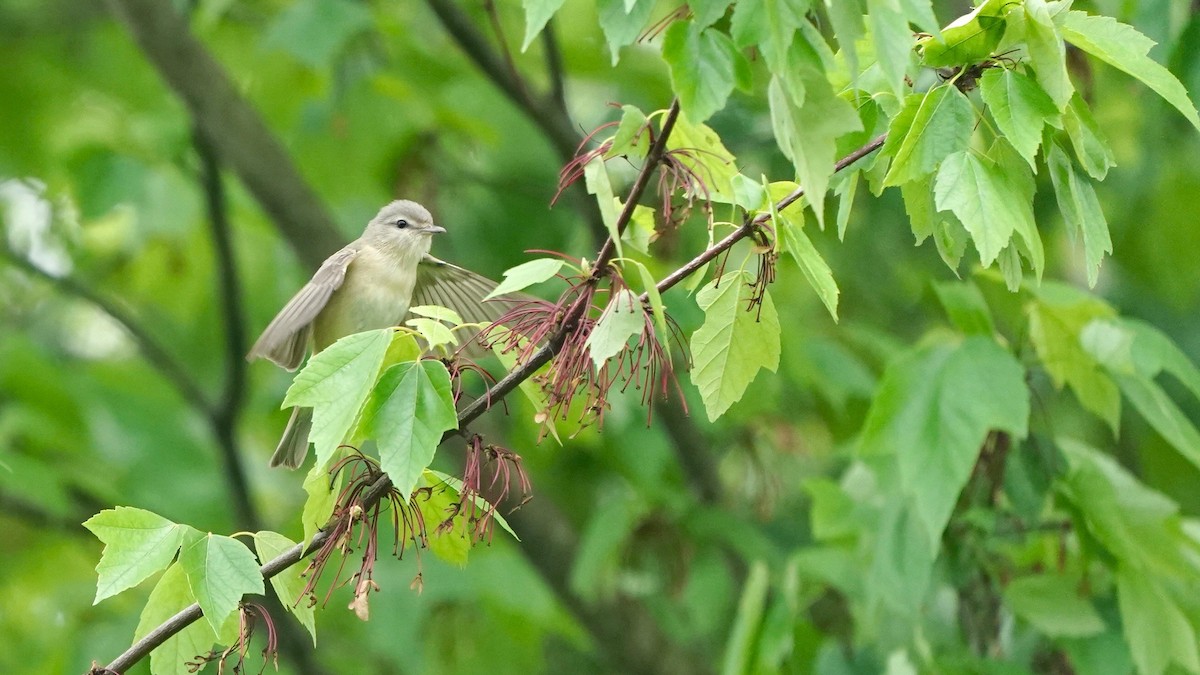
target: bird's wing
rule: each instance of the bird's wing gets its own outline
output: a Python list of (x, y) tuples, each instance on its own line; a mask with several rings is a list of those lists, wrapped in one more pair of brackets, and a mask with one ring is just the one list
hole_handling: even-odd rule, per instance
[(342, 285), (348, 266), (358, 253), (358, 248), (351, 244), (336, 252), (325, 261), (312, 278), (279, 312), (265, 329), (247, 355), (247, 359), (265, 358), (290, 371), (295, 370), (304, 359), (311, 323), (325, 306), (334, 292)]
[(485, 302), (484, 298), (497, 286), (496, 282), (462, 268), (425, 254), (418, 267), (416, 283), (410, 306), (439, 305), (454, 310), (466, 323), (492, 323), (511, 308), (514, 298), (504, 296)]

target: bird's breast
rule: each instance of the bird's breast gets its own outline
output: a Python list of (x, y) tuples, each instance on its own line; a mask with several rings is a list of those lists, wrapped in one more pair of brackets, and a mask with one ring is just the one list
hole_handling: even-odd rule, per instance
[(316, 351), (320, 351), (342, 337), (355, 333), (398, 325), (408, 310), (416, 279), (416, 261), (398, 260), (369, 247), (361, 251), (349, 265), (342, 286), (333, 293), (325, 308), (314, 322), (314, 338)]

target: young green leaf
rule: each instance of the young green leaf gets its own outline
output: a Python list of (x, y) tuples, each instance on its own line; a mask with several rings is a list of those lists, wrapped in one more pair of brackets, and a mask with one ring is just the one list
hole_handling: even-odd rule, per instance
[(517, 265), (503, 273), (504, 278), (491, 293), (486, 296), (485, 300), (522, 290), (532, 285), (546, 281), (557, 275), (566, 264), (565, 260), (554, 258), (540, 258)]
[(214, 632), (219, 634), (226, 619), (237, 610), (238, 602), (247, 594), (264, 594), (264, 585), (259, 565), (251, 551), (237, 540), (224, 536), (196, 533), (191, 542), (185, 542), (180, 555), (179, 562), (187, 576), (189, 586)]
[(695, 122), (702, 122), (721, 109), (732, 92), (735, 81), (735, 63), (743, 58), (726, 34), (716, 29), (701, 29), (698, 23), (680, 21), (672, 24), (664, 34), (662, 54), (669, 67), (674, 91), (679, 97), (682, 110)]
[(941, 282), (933, 286), (940, 302), (954, 326), (960, 331), (968, 335), (994, 336), (996, 331), (992, 316), (985, 299), (977, 286), (972, 283)]
[(429, 349), (435, 348), (441, 345), (458, 345), (458, 340), (446, 325), (439, 321), (422, 317), (417, 317), (404, 322), (419, 333)]
[(1184, 610), (1188, 605), (1181, 606), (1174, 591), (1161, 580), (1135, 567), (1121, 565), (1117, 573), (1117, 596), (1125, 635), (1139, 672), (1151, 675), (1161, 675), (1174, 663), (1193, 673), (1200, 672), (1200, 638)]
[[(187, 664), (199, 655), (208, 653), (219, 638), (207, 621), (195, 621), (170, 637), (150, 652), (150, 670), (153, 675), (191, 675), (195, 672)], [(134, 635), (134, 640), (139, 640), (196, 601), (188, 584), (187, 577), (180, 564), (172, 564), (162, 576), (152, 591), (142, 611)]]
[(736, 159), (725, 147), (715, 131), (702, 123), (694, 122), (685, 114), (681, 113), (666, 144), (667, 150), (678, 150), (687, 151), (676, 154), (676, 159), (704, 183), (704, 188), (709, 194), (728, 195), (734, 194), (733, 181), (738, 174)]
[(730, 27), (730, 34), (737, 47), (742, 48), (757, 45), (763, 56), (770, 71), (774, 73), (782, 72), (786, 68), (788, 51), (800, 26), (804, 22), (808, 7), (808, 0), (740, 0), (734, 6)]
[(605, 159), (626, 155), (639, 159), (644, 157), (649, 147), (649, 134), (646, 127), (647, 117), (641, 110), (629, 104), (622, 106), (622, 116), (612, 140), (611, 148), (603, 155)]
[(614, 295), (601, 315), (586, 342), (592, 361), (600, 369), (609, 358), (619, 353), (626, 345), (629, 339), (641, 333), (645, 325), (645, 314), (638, 296), (628, 289), (623, 289)]
[(1082, 406), (1105, 421), (1116, 435), (1120, 419), (1120, 397), (1115, 383), (1100, 367), (1095, 358), (1084, 349), (1081, 342), (1081, 335), (1085, 327), (1095, 320), (1114, 317), (1114, 311), (1101, 301), (1064, 285), (1045, 282), (1036, 292), (1034, 301), (1029, 306), (1029, 338), (1042, 365), (1056, 388), (1070, 387)]
[[(310, 542), (317, 532), (329, 522), (335, 508), (337, 497), (340, 492), (342, 473), (331, 477), (323, 464), (317, 464), (311, 468), (303, 483), (303, 488), (308, 496), (302, 510), (302, 524), (305, 542)], [(336, 450), (331, 460), (336, 460), (342, 450)]]
[(1029, 392), (1021, 364), (990, 337), (975, 336), (956, 343), (934, 343), (917, 348), (888, 365), (867, 417), (860, 442), (863, 456), (895, 456), (898, 463), (901, 492), (908, 497), (923, 527), (929, 552), (935, 552), (961, 490), (969, 478), (985, 440), (993, 430), (1003, 430), (1020, 439), (1026, 435), (1029, 412)]
[(285, 397), (282, 407), (301, 406), (314, 408), (310, 438), (316, 449), (318, 466), (324, 466), (334, 451), (353, 429), (363, 403), (374, 386), (376, 378), (395, 331), (391, 328), (353, 334), (343, 338), (310, 358), (305, 366), (295, 378)]
[(856, 75), (859, 71), (856, 44), (865, 34), (863, 0), (824, 0), (827, 14), (839, 47), (845, 57), (849, 72)]
[(789, 54), (790, 65), (806, 89), (804, 106), (797, 107), (785, 91), (781, 79), (777, 76), (772, 78), (768, 91), (773, 130), (779, 147), (794, 165), (799, 183), (805, 187), (807, 197), (822, 229), (824, 222), (824, 199), (829, 180), (833, 173), (835, 160), (836, 140), (841, 135), (861, 130), (861, 121), (853, 107), (846, 101), (835, 95), (826, 77), (816, 64), (816, 54), (806, 42), (798, 41)]
[(612, 53), (612, 65), (615, 66), (619, 60), (620, 49), (633, 43), (643, 31), (653, 12), (656, 3), (655, 0), (598, 0), (597, 5), (600, 25)]
[(965, 96), (954, 85), (946, 84), (930, 90), (923, 98), (896, 152), (889, 171), (884, 179), (884, 186), (894, 186), (922, 178), (932, 173), (942, 161), (952, 154), (966, 150), (975, 122), (975, 111)]
[(860, 171), (851, 171), (839, 188), (835, 191), (840, 197), (836, 219), (838, 239), (844, 242), (844, 237), (856, 196), (860, 178)]
[[(614, 241), (618, 257), (623, 257), (621, 241), (617, 227), (618, 213), (616, 205), (619, 201), (614, 195), (606, 165), (602, 157), (595, 157), (585, 165), (584, 170), (585, 183), (588, 193), (594, 195), (601, 214), (602, 220), (610, 236)], [(496, 288), (488, 297), (494, 297), (500, 289)]]
[(958, 217), (971, 235), (979, 252), (982, 263), (987, 266), (993, 263), (1012, 238), (1015, 229), (1020, 225), (1033, 226), (1032, 203), (1023, 200), (1018, 186), (992, 162), (981, 158), (968, 150), (948, 156), (941, 166), (935, 182), (935, 202), (938, 209), (951, 211)]
[(941, 40), (932, 35), (917, 42), (922, 48), (922, 59), (925, 65), (931, 67), (948, 67), (978, 63), (990, 57), (1003, 36), (1006, 28), (1004, 17), (1014, 3), (1003, 0), (985, 0), (970, 13), (960, 17), (941, 30)]
[(980, 80), (981, 95), (998, 127), (1019, 154), (1033, 168), (1037, 150), (1041, 142), (1043, 128), (1047, 124), (1055, 124), (1060, 117), (1057, 106), (1036, 81), (1023, 74), (1009, 68), (994, 68), (988, 70)]
[(635, 250), (643, 254), (649, 254), (649, 245), (658, 238), (655, 222), (655, 212), (653, 208), (641, 204), (636, 204), (621, 240)]
[(1052, 637), (1085, 637), (1103, 632), (1106, 625), (1090, 601), (1080, 595), (1078, 580), (1052, 574), (1041, 574), (1022, 577), (1014, 580), (1004, 589), (1005, 604), (1018, 616), (1031, 624), (1045, 635)]
[(836, 322), (839, 291), (830, 269), (803, 230), (803, 221), (797, 223), (785, 214), (776, 211), (772, 205), (773, 220), (777, 229), (777, 240), (783, 243), (782, 249), (796, 260), (803, 274)]
[(1087, 267), (1088, 284), (1093, 288), (1096, 284), (1101, 263), (1106, 253), (1112, 254), (1112, 244), (1106, 220), (1091, 182), (1077, 171), (1063, 150), (1055, 143), (1050, 150), (1047, 161), (1059, 209), (1071, 235), (1082, 239)]
[(460, 315), (453, 310), (439, 305), (421, 305), (423, 306), (410, 307), (408, 311), (413, 314), (430, 318), (449, 323), (456, 326), (462, 324), (463, 320)]
[(1115, 158), (1106, 137), (1095, 121), (1086, 102), (1077, 94), (1071, 98), (1063, 117), (1064, 126), (1070, 139), (1080, 166), (1095, 180), (1102, 180), (1106, 177), (1108, 169), (1116, 164)]
[(559, 11), (566, 0), (523, 0), (522, 4), (526, 15), (525, 33), (521, 49), (522, 52), (526, 51), (532, 42), (542, 31), (553, 15)]
[(444, 431), (458, 428), (449, 374), (444, 364), (439, 361), (426, 359), (396, 365), (386, 370), (371, 395), (364, 409), (361, 427), (363, 434), (376, 440), (380, 455), (380, 466), (386, 472), (401, 495), (410, 495), (422, 473), (432, 460)]
[(191, 530), (189, 526), (177, 524), (149, 511), (129, 507), (119, 506), (113, 509), (103, 510), (82, 524), (105, 544), (100, 561), (97, 566), (98, 580), (94, 604), (134, 586), (168, 566), (174, 558), (180, 546), (184, 533)]
[(1196, 128), (1200, 130), (1200, 117), (1185, 88), (1169, 70), (1148, 56), (1148, 52), (1156, 43), (1128, 25), (1119, 22), (1111, 17), (1091, 15), (1081, 11), (1069, 11), (1061, 28), (1063, 36), (1070, 43), (1140, 80), (1182, 113)]
[(746, 311), (751, 291), (749, 273), (738, 271), (723, 276), (709, 283), (697, 295), (697, 302), (705, 313), (705, 323), (692, 335), (691, 346), (693, 356), (692, 381), (700, 392), (710, 421), (719, 417), (734, 403), (740, 399), (761, 368), (775, 371), (778, 366), (780, 351), (780, 328), (775, 308), (769, 294), (765, 293), (760, 311)]
[[(467, 563), (472, 541), (468, 528), (466, 515), (456, 513), (455, 506), (460, 500), (459, 492), (433, 476), (430, 471), (426, 471), (418, 485), (431, 488), (428, 492), (421, 490), (414, 498), (426, 527), (427, 535), (426, 539), (429, 550), (440, 559), (455, 566), (464, 567)], [(442, 524), (449, 517), (453, 517), (452, 526), (444, 528)]]
[(868, 21), (871, 31), (871, 40), (875, 50), (876, 64), (883, 74), (889, 91), (898, 95), (905, 90), (904, 79), (911, 57), (915, 42), (913, 33), (897, 0), (867, 0), (868, 10)]
[[(294, 566), (280, 572), (269, 580), (284, 607), (295, 615), (297, 619), (311, 635), (315, 647), (316, 643), (315, 608), (303, 599), (303, 593), (308, 581), (302, 566)], [(294, 547), (297, 543), (280, 534), (272, 531), (260, 531), (254, 534), (254, 541), (258, 557), (264, 564)]]
[[(462, 494), (463, 482), (459, 478), (434, 470), (426, 470), (423, 479), (430, 485), (444, 485), (458, 494)], [(521, 540), (503, 516), (497, 510), (493, 516), (498, 524), (517, 541)], [(476, 494), (474, 501), (479, 508), (490, 508), (489, 502)]]
[(1054, 102), (1058, 110), (1063, 110), (1072, 96), (1074, 89), (1067, 70), (1065, 46), (1060, 36), (1049, 7), (1044, 0), (1025, 0), (1024, 8), (1025, 43), (1036, 78), (1041, 87)]

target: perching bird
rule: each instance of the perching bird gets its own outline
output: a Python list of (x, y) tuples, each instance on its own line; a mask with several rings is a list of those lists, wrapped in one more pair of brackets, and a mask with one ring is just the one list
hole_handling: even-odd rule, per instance
[[(361, 237), (330, 256), (309, 281), (271, 321), (249, 352), (246, 359), (265, 358), (292, 372), (299, 366), (310, 347), (314, 355), (342, 337), (358, 332), (400, 325), (411, 306), (440, 305), (454, 310), (467, 322), (491, 322), (503, 311), (503, 305), (482, 302), (497, 284), (479, 275), (428, 255), (434, 234), (446, 231), (434, 223), (428, 210), (413, 201), (403, 200), (390, 202), (368, 223)], [(298, 468), (307, 456), (313, 409), (296, 407), (269, 464)]]

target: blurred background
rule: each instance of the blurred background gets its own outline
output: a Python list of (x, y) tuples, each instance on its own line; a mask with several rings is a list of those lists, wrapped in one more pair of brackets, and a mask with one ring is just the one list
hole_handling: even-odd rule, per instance
[[(389, 200), (403, 196), (426, 204), (449, 233), (436, 240), (434, 254), (493, 278), (540, 248), (591, 258), (598, 245), (589, 205), (574, 191), (549, 207), (572, 139), (618, 117), (614, 101), (656, 111), (670, 104), (670, 80), (655, 40), (625, 49), (614, 68), (591, 1), (569, 0), (553, 23), (555, 45), (538, 38), (522, 53), (525, 13), (518, 2), (369, 2), (338, 0), (174, 2), (152, 11), (137, 1), (4, 0), (0, 10), (0, 350), (0, 672), (70, 673), (110, 659), (128, 647), (149, 583), (92, 607), (101, 544), (79, 524), (103, 507), (134, 505), (204, 530), (272, 529), (300, 538), (301, 476), (265, 466), (288, 414), (277, 409), (291, 376), (267, 363), (244, 364), (246, 346), (320, 262)], [(810, 542), (807, 480), (842, 472), (886, 358), (944, 322), (931, 283), (956, 279), (929, 242), (916, 248), (898, 193), (859, 191), (844, 243), (830, 230), (812, 233), (842, 290), (840, 323), (835, 324), (793, 266), (772, 289), (785, 331), (779, 374), (762, 374), (744, 399), (713, 425), (683, 376), (684, 401), (656, 406), (650, 427), (635, 395), (616, 399), (603, 427), (539, 443), (530, 405), (517, 397), (476, 425), (490, 439), (522, 454), (535, 498), (512, 518), (522, 543), (499, 533), (460, 569), (423, 556), (424, 592), (409, 591), (415, 561), (380, 560), (370, 622), (358, 621), (337, 591), (318, 621), (319, 649), (296, 631), (280, 662), (282, 672), (378, 673), (679, 672), (716, 667), (737, 632), (745, 582), (764, 561), (776, 585), (791, 556)], [(1180, 116), (1123, 74), (1082, 64), (1076, 74), (1119, 161), (1099, 190), (1115, 244), (1096, 291), (1128, 316), (1144, 318), (1170, 334), (1194, 360), (1199, 357), (1200, 139)], [(275, 156), (236, 138), (285, 205), (265, 209), (230, 153), (196, 135), (197, 116), (154, 66), (170, 54), (132, 36), (130, 25), (145, 25), (170, 47), (181, 44), (156, 15), (175, 10), (279, 144)], [(1075, 3), (1131, 23), (1160, 43), (1153, 54), (1200, 96), (1200, 9), (1185, 0)], [(1126, 415), (1116, 444), (1121, 461), (1192, 514), (1200, 515), (1199, 475), (1136, 416)], [(773, 139), (761, 81), (709, 121), (751, 176), (792, 177)], [(835, 595), (813, 582), (799, 592), (807, 609), (783, 634), (809, 665), (796, 672), (879, 672), (881, 654), (837, 671), (828, 652), (849, 629)], [(1046, 277), (1086, 286), (1082, 255), (1052, 214), (1038, 220), (1048, 247)], [(705, 228), (688, 224), (656, 242), (654, 272), (664, 274), (705, 246)], [(529, 111), (497, 83), (513, 71), (537, 98), (562, 83), (565, 110)], [(499, 62), (488, 76), (444, 19), (448, 5)], [(671, 313), (689, 335), (703, 316), (682, 287), (665, 297)], [(239, 109), (213, 104), (202, 123), (244, 130)], [(1063, 427), (1102, 428), (1071, 407), (1046, 413)], [(282, 231), (274, 214), (306, 211), (310, 229)], [(440, 449), (439, 467), (456, 472), (463, 448), (451, 441)], [(935, 2), (942, 23), (969, 10), (965, 2)], [(220, 92), (198, 69), (179, 75), (202, 92)], [(610, 163), (621, 191), (635, 170)], [(654, 20), (676, 7), (660, 2)]]

